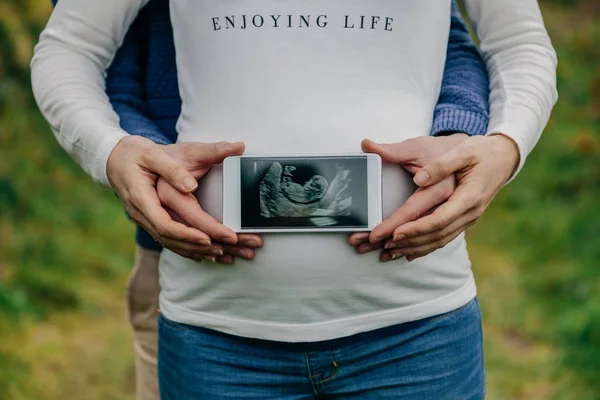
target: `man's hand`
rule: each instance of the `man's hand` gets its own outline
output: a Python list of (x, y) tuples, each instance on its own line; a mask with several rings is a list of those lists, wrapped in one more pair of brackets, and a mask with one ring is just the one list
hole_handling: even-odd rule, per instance
[[(163, 206), (174, 220), (204, 232), (214, 239), (211, 248), (207, 248), (205, 252), (200, 252), (186, 257), (197, 260), (206, 259), (225, 264), (232, 264), (235, 256), (251, 261), (255, 255), (255, 249), (261, 248), (263, 244), (262, 238), (258, 235), (242, 234), (237, 236), (237, 245), (232, 244), (228, 235), (231, 231), (203, 210), (193, 194), (180, 192), (164, 179), (160, 177), (157, 183), (157, 192)], [(215, 162), (210, 157), (218, 157), (225, 147), (230, 145), (226, 143), (216, 143), (214, 149), (208, 149), (206, 143), (188, 142), (164, 146), (164, 151), (175, 160), (197, 179), (204, 176)], [(207, 149), (213, 154), (206, 154)], [(220, 159), (219, 163), (224, 160)]]
[[(384, 248), (384, 245), (393, 246), (392, 241), (383, 242), (386, 238), (391, 240), (394, 229), (408, 222), (418, 219), (448, 199), (455, 190), (455, 181), (454, 176), (450, 176), (436, 184), (424, 188), (420, 188), (405, 202), (403, 206), (387, 218), (370, 233), (357, 233), (350, 236), (349, 242), (361, 254)], [(363, 141), (362, 148), (364, 152), (380, 154), (384, 163), (399, 164), (409, 172), (414, 174), (430, 161), (449, 150), (468, 137), (464, 134), (455, 134), (447, 137), (422, 137), (409, 139), (399, 143), (389, 144), (377, 144), (369, 140)], [(382, 257), (387, 257), (383, 252)]]
[[(207, 144), (199, 143), (181, 144), (190, 146), (189, 153), (196, 156), (194, 174), (190, 173), (167, 153), (163, 148), (147, 139), (137, 136), (129, 136), (122, 139), (112, 151), (107, 164), (107, 174), (110, 182), (132, 219), (146, 230), (165, 247), (181, 255), (198, 254), (205, 252), (212, 245), (210, 236), (200, 230), (189, 227), (173, 219), (162, 206), (157, 194), (155, 186), (159, 175), (181, 192), (190, 194), (197, 189), (197, 178), (205, 174), (211, 165), (221, 163), (225, 157), (242, 154), (245, 146), (241, 143), (227, 143)], [(234, 232), (216, 222), (209, 224), (208, 231), (214, 234), (219, 241), (230, 244), (236, 244), (238, 239)]]
[(519, 152), (515, 143), (503, 134), (483, 137), (471, 137), (461, 142), (448, 152), (429, 162), (415, 174), (414, 182), (422, 188), (431, 187), (455, 173), (457, 181), (457, 188), (447, 201), (432, 213), (413, 222), (404, 223), (393, 231), (394, 248), (383, 253), (382, 260), (386, 261), (404, 256), (410, 261), (428, 254), (439, 248), (443, 247), (478, 220), (496, 195), (509, 179), (519, 162)]

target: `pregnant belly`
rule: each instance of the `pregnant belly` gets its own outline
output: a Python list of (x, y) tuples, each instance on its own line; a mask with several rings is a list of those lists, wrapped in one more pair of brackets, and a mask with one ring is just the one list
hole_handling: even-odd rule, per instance
[[(394, 263), (380, 263), (378, 252), (358, 256), (348, 242), (348, 233), (272, 233), (263, 235), (265, 246), (257, 252), (254, 261), (237, 260), (233, 266), (208, 263), (197, 264), (169, 252), (161, 256), (161, 298), (181, 309), (193, 310), (208, 315), (224, 315), (234, 320), (270, 321), (276, 323), (311, 323), (391, 310), (414, 305), (451, 293), (462, 286), (471, 277), (470, 266), (462, 236), (444, 248), (409, 265), (401, 261)], [(384, 218), (399, 208), (415, 189), (410, 175), (396, 166), (383, 166), (383, 196)], [(217, 166), (201, 182), (197, 196), (204, 209), (217, 219), (221, 219), (222, 207), (222, 168)]]

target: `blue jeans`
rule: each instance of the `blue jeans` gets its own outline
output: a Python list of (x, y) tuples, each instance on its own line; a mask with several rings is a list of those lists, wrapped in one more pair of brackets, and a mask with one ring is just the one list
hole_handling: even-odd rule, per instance
[(299, 344), (264, 341), (238, 337), (173, 322), (161, 316), (159, 320), (159, 381), (162, 400), (230, 399), (292, 400), (317, 399), (377, 399), (384, 398), (400, 400), (479, 400), (485, 398), (485, 387), (481, 319), (478, 299), (456, 310), (442, 315), (331, 341)]

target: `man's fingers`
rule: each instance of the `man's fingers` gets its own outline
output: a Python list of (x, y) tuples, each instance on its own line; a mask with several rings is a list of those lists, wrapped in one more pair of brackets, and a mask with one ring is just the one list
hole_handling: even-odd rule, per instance
[(456, 172), (472, 165), (475, 161), (474, 154), (465, 142), (455, 147), (436, 159), (428, 163), (415, 174), (414, 181), (418, 186), (429, 186), (438, 182), (446, 178)]
[(362, 152), (379, 154), (384, 163), (388, 163), (401, 164), (409, 162), (417, 158), (415, 148), (416, 141), (406, 140), (400, 143), (388, 144), (384, 144), (376, 143), (368, 139), (364, 139), (361, 144)]
[(432, 209), (447, 200), (453, 194), (455, 187), (454, 175), (453, 175), (440, 182), (432, 186), (421, 188), (418, 190), (397, 210), (389, 217), (384, 220), (381, 224), (374, 228), (370, 235), (370, 239), (371, 243), (376, 243), (386, 238), (391, 237), (395, 229), (411, 221), (413, 221), (423, 216)]
[(425, 255), (438, 249), (443, 247), (449, 243), (457, 237), (462, 233), (463, 229), (459, 229), (445, 237), (441, 240), (432, 242), (418, 246), (407, 248), (401, 248), (388, 250), (392, 259), (397, 259), (405, 256), (420, 255)]
[(441, 230), (413, 237), (406, 238), (398, 241), (391, 240), (386, 242), (385, 249), (407, 248), (416, 247), (430, 243), (441, 242), (446, 237), (457, 231), (461, 232), (465, 230), (476, 221), (478, 217), (475, 211), (471, 210), (454, 221), (447, 227)]
[(462, 215), (472, 210), (475, 206), (475, 201), (470, 190), (464, 186), (459, 186), (449, 200), (438, 208), (431, 214), (423, 217), (415, 221), (407, 223), (397, 228), (393, 233), (393, 241), (399, 241), (405, 238), (413, 237), (443, 230)]

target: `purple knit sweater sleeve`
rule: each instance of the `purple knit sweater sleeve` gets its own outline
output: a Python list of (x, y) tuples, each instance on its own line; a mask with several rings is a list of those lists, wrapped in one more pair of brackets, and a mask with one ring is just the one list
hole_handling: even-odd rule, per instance
[(448, 46), (447, 57), (440, 95), (435, 110), (431, 134), (435, 136), (461, 132), (470, 135), (482, 135), (486, 134), (489, 118), (489, 80), (486, 67), (477, 48), (470, 37), (469, 32), (456, 1), (453, 0), (452, 6), (451, 27)]

